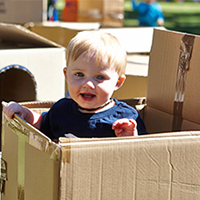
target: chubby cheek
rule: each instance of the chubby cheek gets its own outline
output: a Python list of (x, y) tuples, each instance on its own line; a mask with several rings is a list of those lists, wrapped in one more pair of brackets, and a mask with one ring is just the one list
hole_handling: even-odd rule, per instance
[(107, 83), (109, 84), (101, 84), (97, 85), (96, 90), (100, 93), (106, 97), (104, 98), (110, 98), (112, 95), (115, 88), (111, 83)]

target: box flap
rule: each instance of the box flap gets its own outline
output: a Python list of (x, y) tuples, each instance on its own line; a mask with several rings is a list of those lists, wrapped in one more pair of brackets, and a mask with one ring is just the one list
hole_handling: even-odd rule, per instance
[(58, 199), (59, 176), (60, 162), (60, 149), (58, 145), (53, 142), (48, 138), (40, 132), (32, 127), (19, 117), (15, 114), (14, 119), (9, 119), (4, 113), (3, 118), (3, 126), (2, 131), (3, 135), (2, 146), (2, 156), (7, 163), (7, 180), (6, 180), (4, 193), (1, 194), (3, 199), (18, 199), (23, 200), (46, 199), (51, 200)]
[(9, 43), (16, 44), (16, 48), (18, 45), (18, 49), (20, 47), (59, 47), (61, 46), (43, 37), (32, 32), (24, 27), (20, 25), (8, 24), (4, 23), (0, 23), (0, 49), (1, 47), (1, 43), (3, 43), (4, 47), (6, 46), (5, 43), (11, 44)]
[(67, 48), (70, 41), (78, 32), (85, 30), (98, 30), (100, 25), (100, 24), (95, 22), (93, 23), (89, 23), (67, 22), (51, 22), (35, 23), (31, 23), (33, 22), (25, 24), (25, 28), (26, 27), (35, 33), (36, 33), (56, 43), (61, 45), (66, 48)]
[(165, 31), (156, 29), (154, 29), (153, 42), (149, 62), (149, 67), (147, 83), (147, 100), (148, 104), (152, 107), (168, 113), (173, 114), (173, 106), (175, 94), (175, 87), (177, 71), (179, 59), (180, 49), (180, 42), (183, 34), (169, 31)]
[[(57, 155), (57, 149), (59, 148), (57, 144), (55, 143), (44, 134), (37, 129), (32, 126), (19, 116), (20, 115), (14, 114), (14, 115), (13, 119), (9, 119), (7, 115), (3, 112), (4, 122), (4, 128), (8, 127), (12, 130), (18, 134), (19, 132), (26, 137), (26, 142), (27, 142), (32, 146), (33, 146), (39, 150), (44, 152), (50, 155), (51, 157), (57, 159), (55, 160), (59, 160), (60, 159), (60, 155)], [(7, 104), (3, 100), (2, 105), (4, 106)]]
[(173, 130), (180, 130), (181, 124), (181, 118), (185, 119), (192, 122), (200, 124), (200, 119), (197, 113), (199, 113), (200, 111), (199, 99), (200, 97), (199, 87), (200, 71), (199, 65), (200, 61), (199, 50), (200, 52), (200, 37), (196, 35), (187, 34), (178, 32), (163, 30), (155, 29), (154, 31), (152, 48), (150, 53), (149, 66), (147, 88), (147, 104), (156, 109), (163, 111), (172, 115), (177, 116), (177, 128)]

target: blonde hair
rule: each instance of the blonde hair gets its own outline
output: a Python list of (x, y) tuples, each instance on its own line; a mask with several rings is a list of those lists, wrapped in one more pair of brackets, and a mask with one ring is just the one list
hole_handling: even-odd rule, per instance
[(125, 74), (126, 67), (127, 61), (127, 57), (125, 49), (122, 47), (116, 37), (108, 33), (103, 32), (99, 31), (82, 31), (77, 34), (70, 42), (67, 48), (66, 53), (66, 57), (67, 67), (68, 65), (70, 60), (74, 61), (83, 53), (85, 53), (85, 55), (91, 55), (91, 56), (95, 55), (96, 63), (99, 67), (109, 67), (113, 66), (116, 70), (119, 75), (120, 76), (124, 74)]

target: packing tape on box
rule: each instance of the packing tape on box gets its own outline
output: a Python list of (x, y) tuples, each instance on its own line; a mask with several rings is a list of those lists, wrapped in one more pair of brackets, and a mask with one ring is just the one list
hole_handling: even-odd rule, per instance
[[(59, 143), (62, 147), (62, 158), (61, 162), (64, 163), (70, 163), (71, 159), (71, 142), (73, 142), (73, 138), (68, 138), (60, 137), (59, 139)], [(62, 144), (64, 143), (64, 148)]]
[(175, 95), (173, 113), (173, 120), (172, 131), (177, 131), (181, 130), (182, 120), (182, 114), (185, 91), (185, 88), (187, 73), (190, 68), (190, 62), (192, 55), (193, 48), (195, 36), (185, 34), (182, 38), (181, 40), (180, 51), (178, 67), (177, 72), (177, 76), (175, 90)]

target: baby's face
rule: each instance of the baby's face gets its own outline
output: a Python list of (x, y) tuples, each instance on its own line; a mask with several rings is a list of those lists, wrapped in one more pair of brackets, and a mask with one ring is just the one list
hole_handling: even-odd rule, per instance
[(104, 104), (109, 100), (112, 95), (114, 90), (118, 89), (118, 82), (119, 76), (114, 67), (109, 68), (107, 67), (102, 68), (97, 66), (95, 62), (95, 56), (91, 57), (87, 55), (81, 54), (76, 61), (69, 61), (68, 67), (65, 72), (65, 76), (68, 84), (68, 88), (71, 98), (78, 103), (81, 107), (86, 108), (95, 108), (100, 106)]

